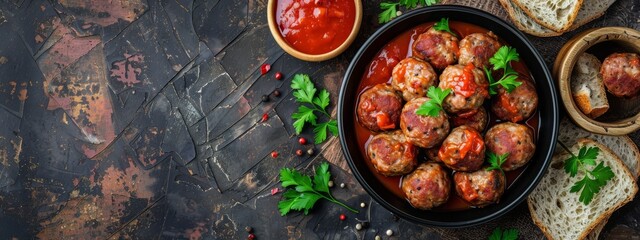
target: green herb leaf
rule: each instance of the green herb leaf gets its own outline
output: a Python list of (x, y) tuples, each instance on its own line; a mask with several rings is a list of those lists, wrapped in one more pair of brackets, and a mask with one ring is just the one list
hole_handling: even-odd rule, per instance
[(433, 27), (435, 30), (448, 32), (449, 33), (457, 37), (457, 35), (453, 32), (451, 31), (449, 27), (449, 23), (448, 18), (441, 18), (441, 19), (438, 23), (437, 21)]
[(309, 76), (305, 74), (296, 74), (292, 80), (291, 88), (295, 90), (292, 94), (296, 97), (296, 101), (303, 103), (311, 103), (317, 90), (316, 89), (313, 84), (310, 80)]
[(319, 94), (318, 96), (313, 99), (313, 103), (323, 110), (329, 105), (330, 97), (329, 98), (330, 94), (326, 89), (323, 89)]
[[(300, 134), (303, 130), (306, 123), (311, 124), (314, 128), (316, 144), (320, 144), (327, 139), (327, 130), (331, 132), (333, 135), (337, 135), (337, 125), (335, 121), (331, 119), (331, 115), (326, 110), (326, 109), (330, 102), (330, 94), (326, 89), (322, 89), (316, 96), (317, 90), (307, 74), (296, 74), (292, 80), (291, 87), (294, 91), (293, 94), (297, 102), (301, 104), (298, 109), (298, 111), (292, 114), (292, 119), (295, 120), (293, 124), (296, 134)], [(323, 114), (330, 120), (326, 122), (318, 124), (318, 116), (315, 114), (319, 112)]]
[(396, 17), (397, 10), (396, 6), (400, 3), (396, 3), (382, 2), (381, 4), (380, 2), (380, 7), (383, 11), (378, 15), (378, 19), (379, 23), (385, 23)]
[(516, 50), (516, 49), (509, 46), (502, 46), (494, 55), (493, 57), (489, 59), (490, 63), (493, 65), (493, 70), (506, 69), (511, 67), (510, 64), (511, 61), (519, 61), (519, 55)]
[(442, 104), (445, 98), (451, 93), (451, 89), (447, 89), (443, 90), (438, 87), (431, 86), (427, 91), (427, 95), (430, 99), (422, 104), (416, 111), (416, 115), (426, 116), (437, 117), (442, 109)]
[[(612, 179), (615, 175), (609, 166), (604, 166), (604, 162), (600, 162), (596, 165), (596, 160), (599, 154), (600, 149), (596, 147), (587, 147), (585, 146), (581, 147), (577, 156), (569, 151), (563, 144), (559, 144), (564, 147), (572, 156), (564, 161), (564, 169), (566, 173), (569, 173), (570, 177), (575, 177), (580, 171), (584, 174), (583, 178), (577, 182), (570, 188), (570, 192), (573, 193), (580, 192), (579, 201), (587, 205), (591, 202), (595, 195), (599, 193), (600, 189), (607, 184), (608, 181)], [(593, 170), (587, 169), (587, 166), (596, 166)]]
[(282, 199), (278, 204), (278, 208), (282, 216), (284, 216), (292, 210), (297, 211), (303, 211), (306, 216), (319, 199), (323, 198), (329, 201), (337, 204), (355, 213), (358, 213), (358, 211), (342, 203), (334, 198), (331, 194), (328, 185), (330, 178), (329, 165), (327, 162), (323, 162), (316, 171), (313, 180), (308, 176), (302, 174), (294, 169), (284, 168), (280, 170), (280, 180), (284, 188), (289, 188), (283, 195)]
[(497, 227), (492, 233), (489, 237), (489, 240), (517, 240), (518, 238), (518, 230), (516, 229), (505, 229), (504, 231), (499, 227)]
[(490, 165), (486, 170), (489, 171), (494, 170), (498, 170), (503, 171), (501, 167), (507, 159), (510, 153), (506, 153), (501, 155), (496, 155), (495, 153), (487, 151), (486, 156), (487, 154), (487, 161), (488, 161)]
[(488, 69), (486, 67), (484, 68), (485, 74), (489, 82), (489, 93), (493, 95), (497, 94), (497, 87), (501, 86), (509, 93), (522, 84), (522, 82), (518, 81), (518, 74), (511, 66), (511, 61), (519, 61), (519, 55), (516, 50), (517, 49), (507, 46), (502, 46), (489, 60), (493, 67), (493, 71), (502, 70), (502, 77), (497, 82), (493, 77), (492, 72)]

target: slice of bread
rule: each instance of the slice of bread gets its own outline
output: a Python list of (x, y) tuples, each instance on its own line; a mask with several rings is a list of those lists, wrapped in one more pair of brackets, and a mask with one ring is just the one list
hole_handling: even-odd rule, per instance
[(615, 177), (608, 182), (593, 199), (589, 206), (578, 201), (580, 193), (570, 193), (569, 191), (572, 185), (584, 176), (582, 172), (572, 178), (564, 171), (563, 162), (571, 156), (567, 153), (563, 153), (554, 155), (551, 164), (542, 180), (529, 196), (527, 202), (533, 221), (542, 231), (548, 239), (583, 239), (602, 222), (606, 220), (611, 213), (633, 199), (638, 190), (635, 179), (621, 160), (609, 148), (590, 139), (579, 139), (576, 144), (569, 148), (571, 152), (578, 153), (581, 147), (598, 147), (601, 151), (596, 161), (601, 161), (613, 171)]
[(606, 112), (609, 108), (609, 104), (607, 98), (602, 76), (599, 71), (602, 64), (595, 56), (587, 53), (582, 53), (578, 58), (573, 69), (570, 82), (572, 94), (574, 101), (578, 107), (584, 114), (593, 119), (597, 118)]
[(518, 29), (529, 34), (540, 37), (549, 37), (558, 36), (562, 34), (549, 29), (539, 24), (532, 19), (527, 16), (520, 8), (509, 0), (499, 0), (499, 1), (508, 14), (513, 23), (515, 24)]
[(539, 24), (556, 32), (565, 32), (571, 27), (582, 5), (582, 0), (565, 0), (561, 1), (557, 0), (512, 0), (519, 7), (531, 18)]
[(606, 11), (616, 0), (583, 0), (582, 6), (573, 24), (568, 31), (572, 31), (582, 26), (587, 23), (600, 17), (604, 15)]

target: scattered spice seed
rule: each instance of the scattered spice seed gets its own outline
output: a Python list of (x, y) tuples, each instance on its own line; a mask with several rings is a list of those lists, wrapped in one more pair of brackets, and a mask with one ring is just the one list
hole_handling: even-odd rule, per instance
[(298, 141), (300, 143), (298, 144), (304, 145), (308, 142), (307, 141), (304, 137), (300, 137)]
[(314, 154), (314, 150), (315, 149), (311, 148), (307, 150), (307, 152), (309, 155), (313, 155)]
[(246, 225), (245, 230), (247, 233), (252, 233), (253, 231), (252, 227), (248, 226), (247, 227)]
[(280, 192), (279, 188), (275, 188), (271, 189), (271, 194), (272, 196)]
[(377, 240), (381, 240), (381, 237), (378, 235), (376, 235), (374, 239)]
[(357, 223), (355, 226), (356, 230), (359, 230), (357, 231), (362, 230), (362, 224), (361, 223)]
[(340, 188), (345, 188), (346, 185), (344, 183), (340, 183)]
[(342, 213), (339, 217), (340, 220), (342, 221), (346, 220), (346, 216), (343, 214)]
[(280, 72), (276, 72), (275, 74), (275, 78), (278, 80), (282, 80), (283, 76), (284, 75)]
[(279, 156), (278, 152), (274, 151), (272, 152), (271, 153), (271, 157), (273, 158), (277, 158)]
[(263, 102), (268, 102), (269, 100), (269, 99), (268, 95), (262, 95), (261, 100)]
[(248, 240), (254, 240), (255, 239), (255, 235), (252, 233), (251, 232), (248, 236)]
[(334, 182), (330, 180), (328, 183), (328, 185), (330, 188), (334, 186)]
[(264, 64), (262, 64), (260, 69), (261, 71), (261, 75), (265, 75), (271, 68), (271, 65), (266, 63)]
[(389, 228), (386, 232), (387, 237), (388, 236), (392, 236), (393, 235), (393, 231), (390, 229)]
[(301, 149), (297, 149), (299, 150), (296, 150), (295, 154), (298, 156), (303, 156), (304, 154), (302, 150)]
[(268, 114), (266, 113), (265, 113), (262, 115), (261, 122), (266, 122), (269, 118)]
[(279, 90), (277, 89), (276, 88), (273, 92), (273, 94), (275, 97), (279, 97), (281, 94)]
[(366, 207), (366, 203), (362, 202), (361, 201), (360, 206), (361, 208), (365, 208)]

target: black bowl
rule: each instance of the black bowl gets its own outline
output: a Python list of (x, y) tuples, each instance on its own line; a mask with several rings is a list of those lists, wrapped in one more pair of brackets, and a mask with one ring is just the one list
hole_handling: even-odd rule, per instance
[[(543, 59), (523, 33), (501, 19), (482, 11), (466, 7), (445, 5), (427, 7), (409, 12), (383, 26), (370, 37), (359, 50), (347, 69), (340, 91), (338, 110), (338, 121), (339, 135), (343, 151), (353, 174), (366, 191), (380, 204), (398, 216), (413, 222), (431, 226), (446, 227), (463, 227), (483, 223), (499, 217), (511, 210), (521, 203), (535, 187), (545, 172), (554, 151), (557, 137), (559, 117), (557, 97), (552, 78)], [(443, 16), (453, 21), (467, 22), (492, 31), (503, 40), (518, 50), (521, 61), (524, 61), (533, 77), (539, 97), (538, 109), (540, 117), (536, 152), (527, 167), (516, 181), (506, 190), (499, 203), (484, 207), (452, 212), (426, 211), (413, 208), (406, 199), (400, 198), (384, 187), (369, 169), (366, 162), (367, 158), (361, 154), (355, 134), (355, 112), (358, 95), (358, 86), (368, 65), (382, 48), (398, 35), (422, 23), (438, 21)]]

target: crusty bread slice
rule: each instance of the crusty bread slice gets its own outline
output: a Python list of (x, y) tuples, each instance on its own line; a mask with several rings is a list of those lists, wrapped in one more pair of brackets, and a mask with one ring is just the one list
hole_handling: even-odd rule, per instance
[[(627, 136), (614, 136), (595, 134), (587, 131), (577, 126), (566, 118), (564, 118), (560, 123), (558, 138), (558, 140), (564, 143), (565, 145), (570, 146), (574, 145), (579, 138), (587, 138), (592, 139), (606, 146), (619, 156), (620, 158), (629, 169), (633, 176), (637, 179), (640, 174), (640, 151), (635, 143)], [(560, 153), (565, 152), (562, 148), (556, 148), (556, 153)]]
[(606, 112), (609, 108), (609, 104), (607, 98), (602, 76), (600, 73), (601, 62), (593, 55), (586, 53), (582, 53), (578, 58), (573, 69), (570, 82), (572, 94), (574, 101), (580, 110), (586, 115), (591, 118), (597, 118)]
[(546, 174), (538, 185), (528, 197), (528, 205), (533, 221), (542, 231), (548, 239), (583, 239), (613, 212), (633, 199), (638, 190), (635, 179), (621, 160), (609, 148), (590, 139), (579, 139), (577, 143), (570, 148), (571, 152), (577, 153), (582, 146), (597, 147), (601, 150), (596, 161), (602, 161), (614, 172), (615, 177), (608, 182), (593, 199), (589, 206), (578, 201), (580, 194), (568, 192), (572, 185), (584, 176), (582, 172), (572, 178), (564, 171), (563, 162), (570, 156), (568, 153), (556, 154), (552, 159), (551, 165), (547, 170)]
[(539, 24), (532, 19), (527, 16), (520, 8), (509, 0), (499, 0), (499, 1), (508, 14), (510, 18), (517, 28), (529, 34), (540, 37), (549, 37), (558, 36), (562, 34), (549, 29)]
[(571, 27), (579, 11), (582, 4), (582, 0), (512, 0), (519, 7), (531, 18), (539, 24), (556, 32), (565, 32)]
[(572, 31), (582, 26), (587, 23), (600, 17), (604, 15), (606, 11), (616, 0), (583, 0), (582, 6), (574, 22), (568, 31)]

